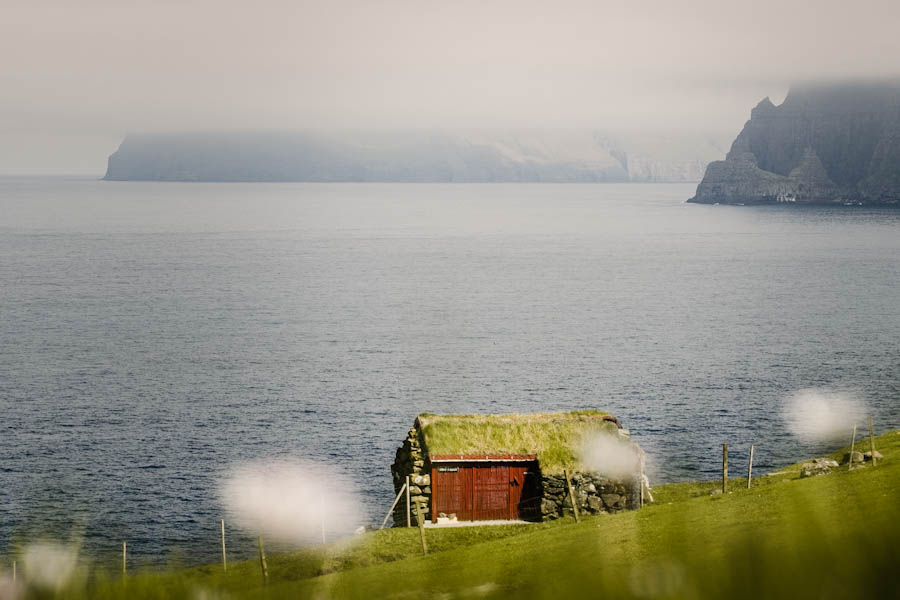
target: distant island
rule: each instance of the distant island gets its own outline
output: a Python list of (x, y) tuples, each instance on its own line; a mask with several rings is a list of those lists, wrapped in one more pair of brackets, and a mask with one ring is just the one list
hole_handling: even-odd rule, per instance
[(751, 117), (735, 140), (725, 160), (710, 163), (695, 195), (689, 202), (712, 204), (772, 204), (777, 203), (897, 205), (900, 201), (900, 81), (816, 84), (793, 87), (782, 104), (776, 107), (767, 97), (751, 110)]
[(637, 135), (626, 138), (592, 132), (581, 134), (487, 134), (457, 135), (421, 132), (389, 133), (303, 132), (255, 133), (216, 133), (129, 134), (109, 160), (105, 180), (264, 182), (620, 182), (632, 181), (667, 182), (700, 181), (707, 163), (722, 153), (726, 139), (712, 135), (690, 135), (668, 136)]

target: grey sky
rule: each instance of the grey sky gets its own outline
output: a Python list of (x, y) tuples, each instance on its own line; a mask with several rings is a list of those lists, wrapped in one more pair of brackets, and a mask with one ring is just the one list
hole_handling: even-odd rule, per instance
[(780, 102), (790, 80), (900, 74), (900, 4), (895, 0), (744, 1), (546, 2), (477, 0), (356, 1), (104, 0), (3, 0), (0, 40), (0, 172), (104, 172), (106, 157), (127, 132), (170, 130), (343, 128), (508, 129), (704, 130), (738, 132), (751, 106), (766, 94)]

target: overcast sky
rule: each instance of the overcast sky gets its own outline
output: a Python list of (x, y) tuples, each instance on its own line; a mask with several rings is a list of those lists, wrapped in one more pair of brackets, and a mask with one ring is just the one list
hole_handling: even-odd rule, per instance
[(186, 130), (348, 128), (352, 129), (531, 130), (581, 129), (670, 131), (684, 129), (737, 133), (755, 103), (767, 94), (780, 103), (791, 80), (900, 74), (900, 2), (896, 0), (815, 1), (769, 0), (650, 0), (639, 2), (384, 0), (306, 2), (299, 0), (3, 0), (0, 30), (0, 173), (75, 172), (103, 174), (106, 159), (127, 132)]

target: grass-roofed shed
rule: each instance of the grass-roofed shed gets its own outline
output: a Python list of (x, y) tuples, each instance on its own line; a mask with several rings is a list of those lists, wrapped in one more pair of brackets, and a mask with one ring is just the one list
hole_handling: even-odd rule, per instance
[[(599, 439), (612, 441), (616, 452), (635, 457), (633, 471), (639, 476), (639, 450), (611, 414), (597, 410), (581, 410), (568, 412), (521, 414), (420, 415), (397, 453), (392, 469), (396, 493), (407, 485), (412, 506), (421, 503), (433, 521), (444, 515), (469, 520), (526, 519), (556, 518), (572, 508), (572, 496), (580, 509), (590, 513), (631, 507), (629, 488), (640, 490), (641, 485), (631, 485), (632, 473), (598, 473), (595, 465), (584, 465), (586, 444)], [(394, 515), (396, 525), (406, 524), (406, 507), (401, 501)], [(565, 469), (571, 476), (574, 494), (570, 494), (563, 474)]]

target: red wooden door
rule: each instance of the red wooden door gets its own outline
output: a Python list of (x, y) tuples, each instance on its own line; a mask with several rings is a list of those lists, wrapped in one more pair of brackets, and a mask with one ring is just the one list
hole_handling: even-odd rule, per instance
[(525, 482), (526, 473), (528, 469), (527, 466), (521, 463), (510, 464), (509, 471), (509, 484), (510, 488), (509, 499), (509, 519), (519, 519), (519, 505), (521, 501)]
[(455, 514), (459, 520), (473, 520), (474, 516), (473, 511), (473, 467), (456, 464), (439, 464), (432, 467), (432, 518), (435, 522), (439, 513)]
[(474, 469), (474, 520), (501, 520), (510, 518), (510, 467), (506, 464), (489, 464), (477, 464)]
[(515, 463), (510, 465), (510, 519), (516, 519), (531, 520), (540, 519), (540, 503), (541, 499), (539, 474), (536, 463)]

